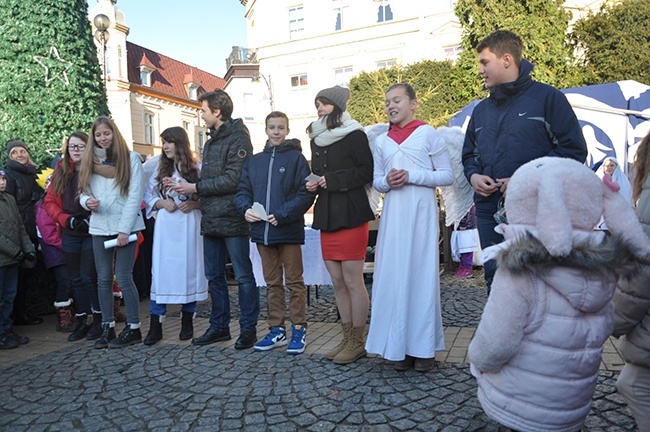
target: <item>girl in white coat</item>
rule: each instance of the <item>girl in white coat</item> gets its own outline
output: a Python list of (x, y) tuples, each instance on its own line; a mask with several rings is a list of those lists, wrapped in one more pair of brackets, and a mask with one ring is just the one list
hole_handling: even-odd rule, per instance
[[(93, 238), (93, 249), (98, 279), (98, 292), (102, 315), (102, 336), (95, 342), (95, 348), (118, 348), (141, 342), (139, 311), (139, 296), (132, 277), (133, 266), (135, 261), (137, 242), (129, 242), (130, 235), (144, 229), (144, 222), (140, 211), (143, 195), (143, 170), (139, 155), (130, 151), (124, 139), (114, 122), (107, 117), (101, 116), (93, 124), (87, 148), (82, 159), (79, 177), (80, 204), (92, 213), (90, 218), (89, 231)], [(122, 291), (127, 311), (127, 324), (121, 334), (116, 338), (113, 310), (113, 294), (112, 289), (114, 275)], [(105, 249), (104, 241), (116, 239), (117, 246)]]

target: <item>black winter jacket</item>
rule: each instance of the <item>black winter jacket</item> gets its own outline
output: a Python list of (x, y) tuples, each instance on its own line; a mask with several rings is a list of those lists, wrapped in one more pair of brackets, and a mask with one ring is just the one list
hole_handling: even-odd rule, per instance
[(37, 241), (35, 210), (35, 203), (40, 199), (43, 194), (43, 190), (36, 182), (34, 168), (31, 166), (27, 166), (15, 161), (10, 160), (5, 171), (6, 175), (7, 183), (5, 191), (14, 197), (26, 230), (33, 242)]
[[(489, 176), (493, 179), (510, 177), (522, 165), (536, 158), (547, 156), (553, 156), (570, 158), (583, 163), (587, 155), (587, 147), (576, 116), (565, 95), (555, 88), (532, 80), (529, 74), (534, 66), (526, 60), (522, 60), (520, 74), (515, 82), (503, 84), (491, 89), (489, 98), (483, 100), (474, 108), (466, 133), (462, 154), (465, 175), (469, 181), (473, 174), (480, 174)], [(498, 202), (502, 195), (498, 190), (487, 198), (474, 194), (477, 215), (492, 215), (497, 209)]]
[(342, 139), (326, 147), (319, 147), (311, 140), (312, 162), (312, 173), (326, 178), (327, 189), (319, 188), (315, 206), (313, 228), (325, 231), (334, 231), (345, 228), (352, 228), (374, 219), (374, 215), (368, 200), (365, 185), (373, 181), (373, 158), (365, 131), (358, 130), (350, 133)]
[(249, 132), (241, 119), (227, 121), (216, 130), (209, 130), (210, 138), (204, 146), (201, 176), (196, 185), (197, 191), (200, 195), (202, 217), (201, 224), (201, 235), (228, 237), (249, 235), (249, 225), (236, 209), (232, 201), (239, 183), (244, 162), (252, 155), (252, 147)]
[(240, 214), (244, 215), (254, 202), (258, 202), (263, 205), (267, 214), (273, 214), (278, 223), (277, 227), (266, 221), (251, 223), (251, 238), (253, 242), (266, 245), (287, 244), (304, 244), (304, 215), (314, 201), (314, 196), (305, 189), (306, 178), (310, 173), (308, 162), (302, 153), (300, 141), (295, 139), (285, 141), (282, 145), (275, 147), (267, 143), (263, 152), (255, 155), (244, 163), (242, 174), (237, 193), (233, 201)]

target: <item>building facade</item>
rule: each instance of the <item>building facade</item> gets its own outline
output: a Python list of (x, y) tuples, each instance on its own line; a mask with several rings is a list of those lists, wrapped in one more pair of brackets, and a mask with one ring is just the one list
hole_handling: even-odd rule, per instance
[[(398, 64), (406, 65), (424, 60), (455, 60), (460, 50), (462, 29), (454, 13), (455, 0), (424, 1), (418, 0), (239, 0), (244, 7), (247, 24), (248, 48), (235, 48), (227, 61), (226, 89), (235, 102), (235, 115), (244, 118), (249, 127), (256, 150), (264, 144), (264, 118), (272, 108), (285, 112), (290, 118), (291, 136), (301, 139), (306, 153), (309, 157), (308, 140), (305, 129), (316, 117), (313, 99), (319, 90), (338, 84), (346, 86), (351, 78), (363, 71), (371, 71)], [(573, 13), (573, 21), (589, 12), (598, 10), (604, 0), (569, 0), (563, 5)]]
[(147, 158), (161, 152), (159, 135), (166, 127), (181, 126), (188, 132), (191, 147), (200, 155), (203, 143), (207, 140), (206, 130), (200, 118), (200, 105), (197, 100), (200, 93), (224, 88), (225, 82), (222, 78), (141, 46), (132, 43), (127, 40), (129, 31), (124, 14), (118, 8), (113, 0), (98, 0), (96, 5), (89, 10), (89, 18), (95, 32), (94, 18), (99, 14), (105, 14), (110, 20), (104, 56), (103, 45), (96, 39), (100, 64), (105, 72), (108, 106), (112, 116), (130, 148)]

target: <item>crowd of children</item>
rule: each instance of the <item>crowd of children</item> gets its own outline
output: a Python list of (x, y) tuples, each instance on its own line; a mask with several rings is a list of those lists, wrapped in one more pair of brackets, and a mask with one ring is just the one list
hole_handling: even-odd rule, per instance
[[(306, 289), (303, 276), (304, 215), (315, 201), (313, 229), (320, 230), (322, 255), (333, 283), (342, 332), (342, 343), (325, 355), (336, 364), (348, 364), (372, 352), (391, 362), (394, 370), (427, 372), (435, 367), (435, 353), (445, 349), (440, 300), (437, 188), (456, 184), (461, 171), (460, 150), (446, 143), (448, 131), (438, 131), (414, 117), (418, 103), (413, 86), (401, 82), (388, 88), (384, 97), (389, 129), (369, 142), (363, 127), (346, 112), (350, 90), (337, 86), (319, 91), (314, 102), (319, 118), (308, 127), (312, 158), (310, 168), (298, 140), (289, 138), (288, 115), (274, 110), (265, 119), (267, 141), (263, 151), (253, 156), (248, 131), (240, 119), (232, 119), (232, 100), (221, 90), (201, 95), (202, 117), (211, 131), (201, 164), (192, 153), (186, 131), (176, 126), (161, 132), (162, 154), (144, 170), (139, 156), (129, 149), (113, 120), (102, 116), (93, 123), (90, 135), (75, 131), (67, 139), (43, 200), (32, 182), (34, 169), (25, 143), (14, 140), (7, 144), (13, 168), (23, 176), (9, 188), (7, 171), (0, 171), (0, 349), (12, 349), (29, 340), (16, 334), (12, 325), (35, 320), (20, 309), (21, 271), (36, 259), (36, 221), (41, 217), (40, 244), (44, 254), (51, 247), (64, 258), (47, 266), (64, 268), (55, 305), (59, 311), (59, 330), (69, 332), (68, 340), (93, 339), (95, 348), (119, 348), (142, 342), (138, 292), (132, 278), (140, 231), (145, 228), (145, 217), (155, 219), (151, 272), (150, 327), (143, 344), (152, 346), (163, 338), (162, 327), (168, 304), (181, 304), (181, 339), (202, 346), (230, 339), (230, 311), (225, 269), (228, 254), (239, 286), (241, 334), (234, 348), (266, 352), (285, 345), (287, 354), (302, 354), (307, 344)], [(470, 162), (463, 151), (466, 173), (462, 203), (445, 203), (456, 212), (455, 227), (475, 228), (475, 213), (467, 191), (473, 187), (481, 198), (509, 193), (505, 205), (507, 223), (499, 223), (495, 232), (506, 240), (483, 251), (485, 260), (497, 264), (484, 314), (468, 352), (480, 402), (488, 416), (515, 430), (577, 431), (582, 427), (591, 405), (603, 343), (609, 335), (624, 336), (623, 351), (627, 364), (617, 383), (642, 431), (650, 428), (650, 295), (648, 289), (650, 242), (647, 231), (650, 152), (650, 133), (638, 147), (634, 187), (623, 183), (616, 159), (608, 158), (601, 179), (579, 162), (568, 158), (540, 157), (523, 164), (509, 177), (493, 178), (467, 169), (481, 162), (478, 152)], [(370, 304), (363, 276), (369, 221), (376, 219), (366, 192), (370, 184), (385, 196), (376, 248), (371, 320), (366, 341), (366, 326)], [(268, 294), (268, 333), (258, 341), (259, 292), (252, 281), (249, 237), (259, 250)], [(206, 334), (194, 339), (193, 320), (198, 302), (209, 298), (213, 307)], [(125, 327), (117, 336), (113, 296), (114, 279), (121, 288), (127, 312)], [(461, 247), (459, 277), (471, 277), (472, 259)], [(488, 53), (508, 67), (507, 54), (487, 46)], [(629, 201), (638, 200), (643, 229)], [(289, 292), (290, 335), (286, 323), (286, 288)], [(609, 234), (595, 229), (602, 214)]]

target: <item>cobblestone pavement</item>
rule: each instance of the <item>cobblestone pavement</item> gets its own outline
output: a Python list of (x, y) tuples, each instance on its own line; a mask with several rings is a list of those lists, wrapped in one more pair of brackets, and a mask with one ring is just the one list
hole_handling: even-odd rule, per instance
[[(267, 431), (507, 431), (484, 415), (476, 397), (476, 385), (466, 364), (441, 364), (438, 369), (425, 374), (412, 371), (397, 373), (381, 358), (367, 358), (346, 366), (337, 366), (320, 354), (289, 356), (283, 351), (260, 353), (249, 350), (239, 351), (214, 345), (203, 347), (188, 345), (159, 344), (149, 347), (139, 345), (117, 350), (92, 350), (87, 343), (65, 345), (57, 351), (0, 370), (0, 431), (168, 431), (227, 431), (234, 430)], [(601, 371), (594, 399), (594, 405), (583, 431), (634, 431), (635, 427), (629, 411), (615, 389), (616, 372)], [(448, 284), (443, 277), (443, 309), (447, 325), (477, 325), (486, 294), (474, 285), (477, 281)], [(318, 300), (312, 299), (310, 320), (331, 318), (333, 299), (330, 288), (321, 288)]]

